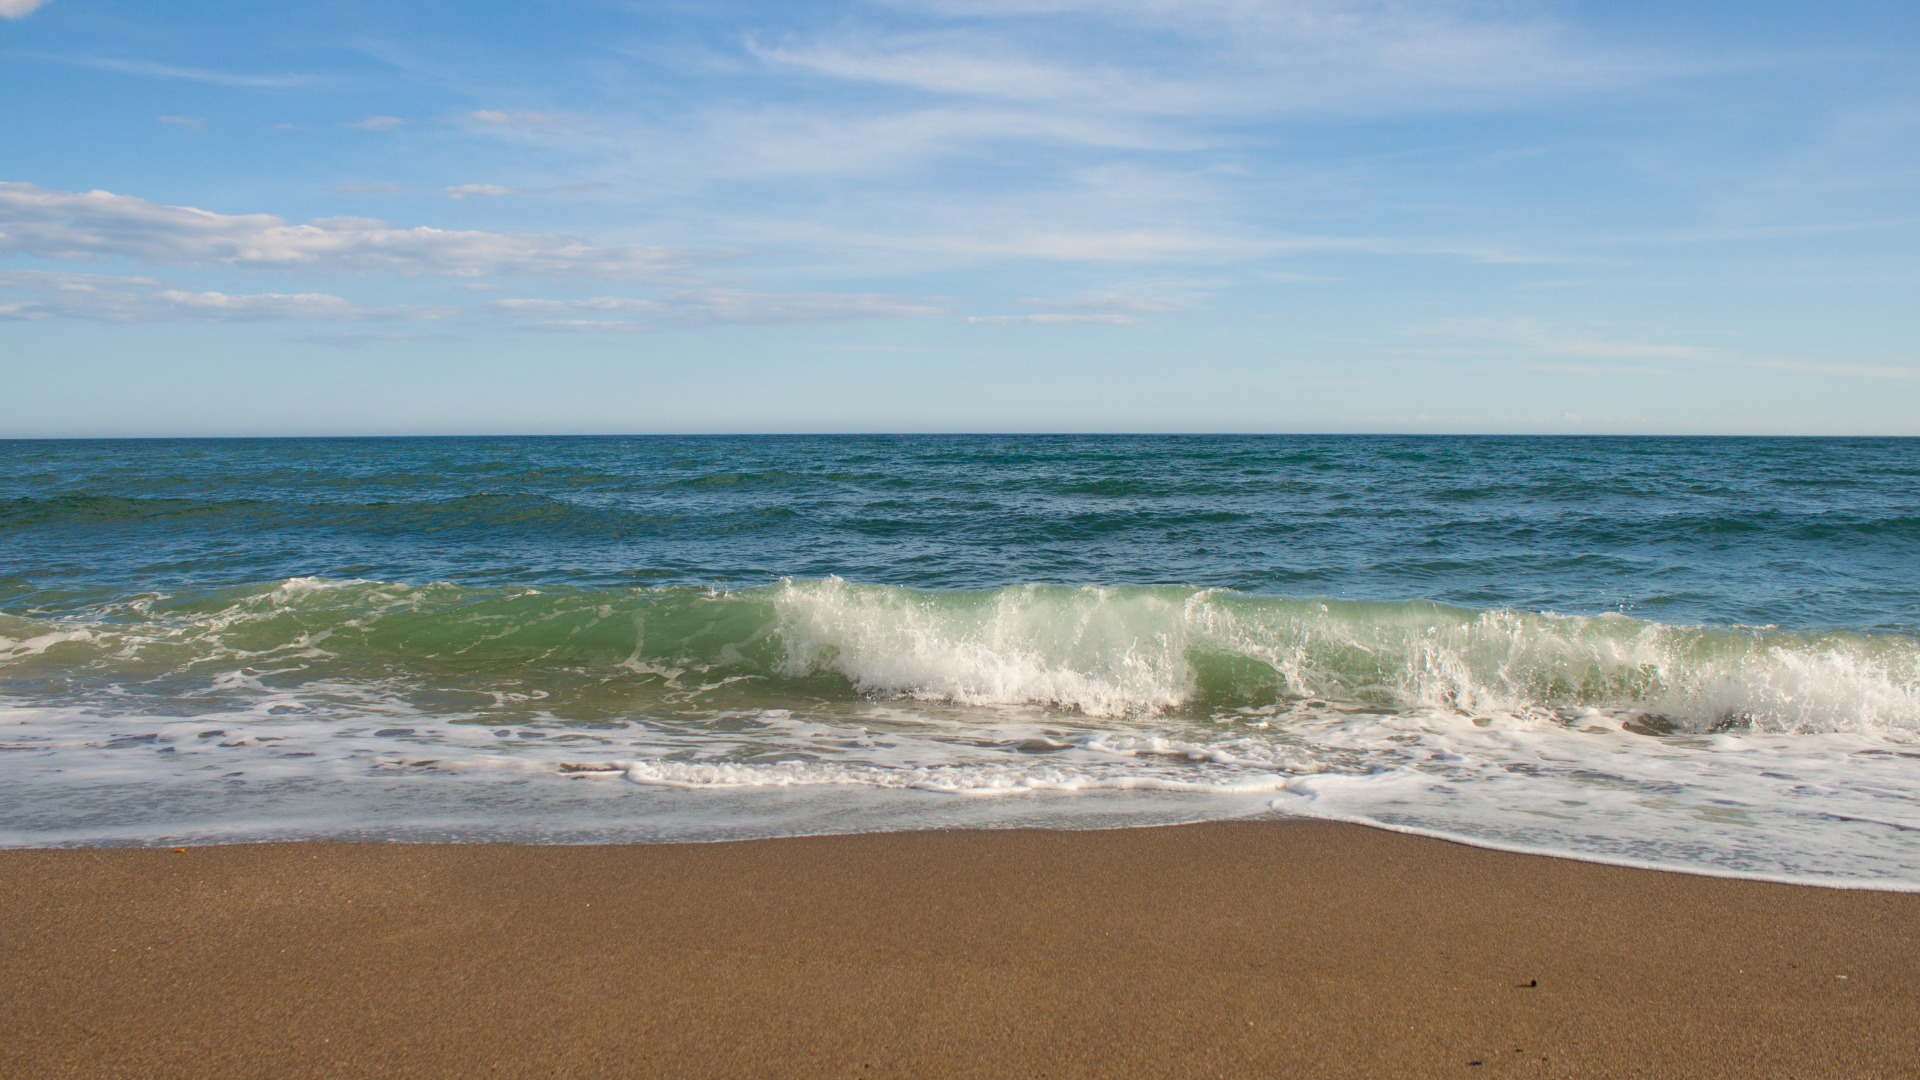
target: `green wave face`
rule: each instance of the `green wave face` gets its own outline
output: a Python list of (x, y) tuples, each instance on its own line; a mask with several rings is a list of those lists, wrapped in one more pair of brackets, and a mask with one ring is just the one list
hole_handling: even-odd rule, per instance
[(496, 589), (305, 579), (186, 595), (149, 595), (101, 606), (80, 620), (0, 619), (0, 676), (10, 693), (63, 701), (164, 695), (195, 706), (269, 686), (343, 695), (374, 689), (441, 712), (509, 700), (560, 719), (591, 720), (646, 713), (702, 712), (881, 696), (982, 705), (1038, 705), (1098, 717), (1209, 713), (1314, 698), (1387, 711), (1434, 708), (1479, 714), (1581, 706), (1637, 711), (1678, 732), (1703, 732), (1730, 726), (1797, 732), (1920, 729), (1920, 643), (1903, 636), (1673, 626), (1616, 616), (1578, 617), (1433, 605), (1297, 600), (1177, 586), (1097, 588), (1030, 585), (978, 591), (931, 591), (853, 584), (830, 577), (729, 593), (694, 589)]

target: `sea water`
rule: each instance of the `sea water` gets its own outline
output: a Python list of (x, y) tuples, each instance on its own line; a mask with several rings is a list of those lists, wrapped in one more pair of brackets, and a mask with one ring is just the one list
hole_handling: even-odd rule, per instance
[(1780, 880), (1920, 889), (1920, 442), (1912, 440), (928, 436), (0, 442), (0, 844), (49, 845), (293, 838), (683, 840), (928, 827), (1143, 825), (1268, 814), (1356, 821), (1518, 850)]

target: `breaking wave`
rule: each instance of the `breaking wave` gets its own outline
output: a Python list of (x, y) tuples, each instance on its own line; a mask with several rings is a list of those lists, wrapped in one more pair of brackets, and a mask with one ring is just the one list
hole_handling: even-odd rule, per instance
[(143, 594), (56, 619), (0, 617), (0, 678), (25, 686), (170, 691), (238, 670), (243, 678), (329, 679), (400, 685), (542, 683), (563, 715), (569, 686), (620, 687), (629, 707), (705, 694), (900, 697), (974, 705), (1039, 705), (1106, 719), (1191, 714), (1317, 699), (1395, 710), (1441, 708), (1468, 715), (1587, 707), (1635, 713), (1650, 732), (1913, 732), (1920, 729), (1920, 644), (1907, 636), (1732, 626), (1677, 626), (1609, 614), (1590, 616), (1398, 603), (1283, 598), (1183, 586), (1077, 587), (1038, 585), (943, 592), (812, 578), (730, 593), (682, 587), (659, 589), (485, 588), (297, 578), (263, 585), (174, 595)]

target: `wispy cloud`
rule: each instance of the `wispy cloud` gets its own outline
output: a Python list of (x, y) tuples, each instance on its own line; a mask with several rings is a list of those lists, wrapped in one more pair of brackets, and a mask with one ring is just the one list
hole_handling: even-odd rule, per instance
[(349, 182), (333, 185), (327, 189), (332, 192), (351, 194), (378, 194), (395, 193), (405, 190), (402, 185), (390, 182)]
[(1011, 325), (1024, 324), (1047, 325), (1092, 324), (1119, 325), (1137, 325), (1145, 322), (1143, 315), (1184, 311), (1179, 305), (1161, 301), (1120, 297), (1058, 299), (1040, 298), (1022, 298), (1015, 301), (1019, 306), (1047, 308), (1052, 310), (1022, 315), (969, 316), (967, 322), (985, 325)]
[[(653, 327), (668, 328), (729, 324), (783, 324), (927, 316), (945, 313), (941, 306), (887, 295), (807, 292), (771, 292), (711, 287), (671, 291), (656, 299), (605, 297), (575, 300), (505, 299), (487, 303), (486, 309), (498, 315), (537, 319), (529, 328), (580, 331), (626, 331)], [(605, 316), (644, 316), (641, 322)]]
[(472, 197), (491, 197), (523, 194), (521, 190), (497, 185), (466, 184), (443, 188), (443, 194), (449, 199), (462, 200)]
[(290, 73), (272, 74), (238, 73), (181, 67), (144, 60), (99, 57), (43, 56), (44, 60), (131, 75), (250, 88), (299, 88), (322, 85), (326, 80), (318, 76)]
[(361, 120), (349, 122), (342, 122), (340, 126), (364, 130), (377, 131), (382, 131), (405, 125), (408, 121), (396, 117), (380, 115), (370, 115)]
[(457, 335), (386, 332), (357, 332), (353, 333), (320, 333), (300, 335), (293, 340), (339, 348), (361, 349), (375, 345), (396, 342), (445, 342), (462, 340)]
[(1081, 324), (1133, 325), (1144, 322), (1140, 318), (1116, 314), (1066, 313), (1036, 313), (1027, 315), (971, 316), (966, 320), (970, 323), (993, 325), (1038, 324), (1038, 325)]
[(607, 296), (577, 300), (525, 299), (504, 299), (488, 302), (486, 309), (497, 314), (521, 317), (541, 317), (546, 318), (592, 314), (655, 312), (668, 310), (668, 306), (658, 301), (644, 299)]
[(1023, 298), (1014, 302), (1022, 306), (1051, 308), (1056, 310), (1101, 313), (1170, 313), (1184, 310), (1180, 305), (1159, 301), (1131, 298), (1106, 297), (1069, 299)]
[(535, 128), (569, 126), (579, 123), (584, 119), (577, 114), (549, 112), (517, 112), (486, 110), (478, 110), (467, 113), (467, 119), (478, 124), (503, 127)]
[(542, 332), (597, 333), (637, 333), (649, 329), (648, 325), (622, 320), (566, 319), (552, 319), (519, 324), (515, 329)]
[[(1056, 62), (1007, 55), (1003, 44), (983, 41), (956, 41), (938, 36), (916, 35), (908, 37), (803, 40), (781, 46), (769, 46), (750, 40), (745, 44), (750, 54), (773, 67), (846, 80), (883, 83), (932, 93), (1030, 101), (1088, 99), (1122, 93), (1132, 96), (1140, 87), (1126, 72), (1108, 67), (1073, 68)], [(1165, 102), (1162, 108), (1172, 108), (1175, 102)]]
[(447, 197), (457, 201), (472, 197), (491, 197), (582, 192), (608, 189), (610, 185), (605, 183), (587, 182), (536, 188), (516, 188), (484, 184), (467, 184), (447, 187), (442, 192)]
[(1752, 366), (1781, 370), (1835, 376), (1902, 381), (1920, 381), (1920, 366), (1858, 364), (1789, 360), (1751, 360)]
[(1496, 6), (1445, 0), (1296, 0), (1286, 3), (1198, 0), (1191, 2), (900, 5), (913, 28), (877, 31), (857, 23), (768, 43), (750, 38), (748, 53), (773, 68), (835, 80), (885, 85), (941, 96), (1013, 100), (1108, 113), (1151, 115), (1247, 115), (1278, 111), (1375, 109), (1389, 104), (1427, 108), (1492, 103), (1487, 94), (1579, 88), (1639, 77), (1673, 67), (1652, 57), (1622, 55), (1579, 40), (1565, 25), (1516, 5)]
[(279, 293), (233, 294), (176, 288), (156, 279), (32, 271), (0, 272), (0, 294), (26, 295), (24, 299), (0, 300), (0, 318), (16, 320), (71, 318), (118, 323), (173, 321), (238, 322), (299, 321), (429, 320), (448, 317), (456, 308), (416, 306), (365, 306), (335, 295), (320, 293)]
[(192, 118), (170, 115), (162, 115), (157, 118), (159, 122), (184, 127), (190, 130), (198, 131), (204, 129), (207, 123), (205, 118)]
[(49, 0), (0, 0), (0, 17), (11, 19), (18, 19), (24, 17), (45, 4)]
[[(946, 311), (937, 305), (882, 294), (771, 292), (715, 287), (673, 290), (654, 298), (605, 296), (579, 299), (500, 299), (475, 308), (449, 305), (366, 305), (329, 293), (232, 293), (184, 288), (155, 278), (38, 271), (0, 271), (0, 320), (67, 318), (111, 323), (313, 321), (332, 322), (433, 321), (476, 310), (515, 320), (526, 329), (614, 332), (726, 325), (765, 325), (931, 316)], [(357, 332), (347, 336), (356, 344), (421, 337), (414, 334)]]
[[(896, 104), (893, 108), (821, 108), (779, 103), (760, 108), (715, 110), (702, 117), (702, 127), (692, 139), (674, 132), (650, 131), (645, 140), (656, 155), (659, 141), (687, 142), (684, 152), (705, 173), (720, 177), (872, 175), (907, 168), (921, 162), (990, 146), (1014, 144), (1152, 152), (1188, 152), (1214, 145), (1217, 138), (1198, 128), (1152, 123), (1127, 115), (961, 102), (931, 105)], [(609, 128), (600, 138), (617, 143), (631, 142), (634, 133)]]
[[(1523, 258), (1484, 236), (1436, 237), (1416, 229), (1388, 233), (1384, 213), (1355, 213), (1357, 205), (1408, 199), (1404, 187), (1368, 186), (1395, 169), (1389, 162), (1330, 162), (1332, 154), (1299, 146), (1276, 163), (1268, 125), (1330, 115), (1344, 119), (1468, 110), (1532, 110), (1566, 94), (1643, 83), (1682, 72), (1681, 65), (1587, 35), (1542, 6), (1457, 0), (1203, 0), (1182, 4), (1121, 0), (1117, 3), (869, 3), (819, 29), (749, 28), (736, 38), (738, 51), (685, 62), (691, 79), (713, 78), (724, 93), (690, 93), (685, 110), (613, 109), (578, 118), (556, 113), (483, 110), (463, 114), (467, 132), (539, 146), (586, 174), (621, 180), (621, 191), (669, 193), (710, 231), (756, 247), (775, 239), (872, 263), (910, 254), (956, 262), (1018, 260), (1106, 263), (1246, 261), (1332, 251), (1441, 255), (1487, 262)], [(722, 206), (702, 195), (747, 183), (764, 188)], [(503, 184), (472, 184), (447, 190), (453, 198), (509, 193)], [(1353, 228), (1350, 237), (1286, 236), (1287, 221), (1304, 230)], [(647, 76), (637, 67), (624, 95), (638, 98)]]
[(707, 288), (670, 293), (665, 300), (681, 310), (683, 321), (702, 323), (790, 323), (938, 315), (945, 309), (884, 294), (847, 294), (800, 292), (763, 292), (726, 288)]
[(174, 266), (222, 265), (252, 269), (301, 270), (347, 274), (379, 273), (477, 276), (493, 274), (569, 278), (670, 280), (701, 257), (694, 253), (642, 246), (598, 247), (565, 236), (394, 227), (368, 218), (332, 218), (293, 226), (269, 214), (227, 215), (99, 191), (77, 193), (43, 189), (31, 184), (0, 182), (0, 250), (44, 258), (75, 260), (120, 257), (143, 263)]
[(1222, 260), (1247, 259), (1306, 250), (1353, 250), (1366, 242), (1340, 238), (1261, 238), (1185, 229), (1050, 230), (1018, 218), (1002, 222), (992, 233), (880, 235), (842, 234), (842, 242), (879, 247), (902, 247), (968, 257), (1014, 257), (1053, 260), (1104, 262), (1152, 262), (1188, 259)]

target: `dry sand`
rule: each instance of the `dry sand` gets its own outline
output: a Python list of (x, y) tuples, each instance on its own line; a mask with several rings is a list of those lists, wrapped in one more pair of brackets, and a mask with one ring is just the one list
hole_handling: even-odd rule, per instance
[(1330, 823), (1256, 822), (1097, 832), (1006, 831), (863, 835), (696, 845), (566, 847), (288, 843), (188, 849), (0, 850), (0, 1074), (6, 1077), (633, 1076), (931, 1077), (1920, 1076), (1920, 896), (1728, 881), (1508, 854)]

